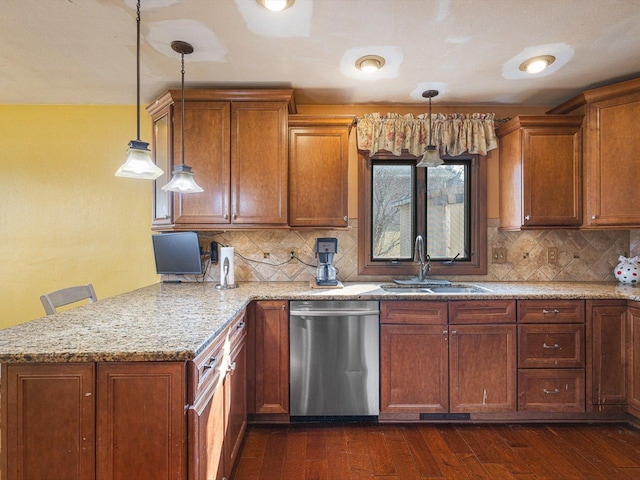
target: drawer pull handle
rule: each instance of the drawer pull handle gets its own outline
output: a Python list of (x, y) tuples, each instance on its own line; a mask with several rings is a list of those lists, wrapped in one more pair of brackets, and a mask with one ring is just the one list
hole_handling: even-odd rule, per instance
[(547, 310), (549, 309), (543, 309), (542, 312), (544, 314), (557, 314), (561, 312), (557, 309)]
[(204, 365), (203, 366), (203, 370), (206, 370), (212, 368), (217, 362), (217, 358), (215, 357), (210, 357), (209, 362)]
[(543, 343), (543, 348), (546, 349), (557, 349), (561, 348), (558, 343), (551, 345), (549, 345), (545, 343)]
[(560, 393), (559, 389), (549, 390), (545, 388), (544, 390), (543, 388), (543, 393), (546, 394), (558, 394)]

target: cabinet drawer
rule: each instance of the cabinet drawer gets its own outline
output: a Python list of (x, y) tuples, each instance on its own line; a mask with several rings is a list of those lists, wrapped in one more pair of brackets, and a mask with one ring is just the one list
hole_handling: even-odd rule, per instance
[(187, 363), (187, 402), (191, 404), (195, 403), (196, 398), (199, 394), (207, 389), (210, 385), (218, 380), (220, 375), (220, 369), (224, 363), (224, 342), (227, 335), (221, 335), (212, 342), (206, 349), (194, 359)]
[(584, 369), (523, 369), (518, 371), (518, 411), (543, 412), (585, 412), (585, 373)]
[(515, 322), (516, 303), (515, 300), (479, 300), (463, 301), (449, 301), (449, 324), (476, 324), (499, 323), (511, 323)]
[(517, 302), (518, 322), (527, 323), (583, 323), (585, 320), (585, 306), (583, 300), (521, 300)]
[(576, 324), (538, 325), (518, 325), (518, 367), (523, 368), (541, 368), (550, 367), (569, 368), (584, 367), (585, 360), (584, 349), (584, 338), (585, 332), (584, 325)]
[(443, 301), (382, 301), (380, 304), (380, 322), (384, 324), (447, 324), (447, 302)]

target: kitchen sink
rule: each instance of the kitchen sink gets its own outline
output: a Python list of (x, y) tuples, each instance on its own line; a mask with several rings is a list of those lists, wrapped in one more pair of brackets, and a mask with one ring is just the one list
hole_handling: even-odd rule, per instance
[(413, 286), (409, 285), (405, 286), (397, 285), (386, 285), (380, 285), (381, 289), (389, 293), (408, 293), (439, 294), (463, 294), (486, 293), (490, 293), (491, 291), (485, 288), (472, 285), (459, 284), (420, 286)]

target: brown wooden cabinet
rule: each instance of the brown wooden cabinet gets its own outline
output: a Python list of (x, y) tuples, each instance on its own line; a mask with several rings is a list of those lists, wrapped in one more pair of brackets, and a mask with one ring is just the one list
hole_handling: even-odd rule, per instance
[(584, 192), (584, 217), (583, 228), (608, 228), (637, 227), (640, 223), (640, 211), (632, 200), (636, 195), (637, 187), (640, 183), (640, 170), (637, 166), (636, 152), (640, 149), (640, 138), (637, 134), (637, 120), (640, 115), (640, 78), (607, 86), (589, 90), (553, 109), (549, 113), (562, 114), (584, 111), (586, 115), (585, 119)]
[[(453, 301), (449, 302), (391, 301), (381, 302), (381, 414), (412, 413), (417, 414), (444, 413), (515, 412), (516, 382), (516, 350), (515, 301)], [(387, 419), (395, 418), (388, 414)]]
[[(257, 225), (266, 226), (287, 226), (288, 161), (287, 154), (287, 114), (294, 109), (291, 90), (237, 90), (195, 89), (185, 91), (185, 163), (192, 167), (197, 182), (205, 191), (201, 193), (184, 195), (173, 194), (171, 221), (160, 219), (157, 214), (153, 225), (159, 230), (210, 230), (214, 228)], [(168, 114), (171, 125), (171, 167), (180, 163), (182, 145), (181, 126), (181, 91), (169, 90), (147, 108), (155, 123)], [(159, 206), (161, 190), (155, 189), (154, 204)], [(156, 156), (162, 151), (162, 145), (154, 145)], [(154, 137), (154, 141), (162, 141), (161, 137)]]
[(94, 364), (18, 364), (3, 366), (3, 424), (7, 427), (2, 434), (2, 466), (0, 470), (0, 478), (22, 480), (55, 478), (86, 480), (95, 478), (95, 396)]
[(589, 337), (587, 343), (588, 352), (587, 359), (587, 368), (590, 373), (587, 377), (587, 384), (588, 406), (590, 410), (606, 410), (611, 406), (619, 406), (627, 404), (627, 309), (625, 301), (609, 300), (593, 300), (587, 302), (587, 330)]
[(290, 226), (315, 227), (344, 227), (348, 225), (348, 154), (349, 130), (354, 120), (354, 116), (331, 116), (291, 115), (289, 119), (289, 222)]
[(497, 324), (493, 325), (460, 325), (450, 324), (449, 329), (450, 367), (450, 411), (458, 413), (467, 412), (514, 412), (516, 407), (516, 325)]
[(500, 192), (500, 225), (502, 229), (515, 230), (530, 228), (579, 227), (582, 221), (582, 163), (581, 158), (582, 146), (581, 125), (583, 116), (549, 115), (545, 116), (517, 116), (495, 130), (499, 139), (500, 161), (499, 170)]
[(585, 412), (585, 305), (583, 300), (554, 300), (518, 300), (518, 410), (524, 412)]
[(246, 427), (247, 417), (246, 384), (247, 380), (246, 343), (246, 318), (244, 312), (233, 320), (228, 328), (211, 347), (207, 349), (192, 362), (189, 362), (190, 378), (199, 379), (198, 387), (193, 393), (195, 400), (188, 410), (189, 452), (188, 466), (189, 480), (221, 480), (230, 478)]
[(393, 413), (445, 413), (449, 411), (448, 349), (447, 306), (445, 302), (397, 301), (382, 301), (381, 305), (380, 372), (380, 414)]
[(629, 340), (628, 341), (628, 370), (627, 374), (628, 384), (628, 398), (629, 412), (635, 416), (640, 418), (640, 302), (629, 302), (629, 308), (627, 314)]
[(126, 362), (122, 363), (101, 363), (97, 365), (97, 427), (96, 444), (97, 456), (96, 479), (149, 478), (167, 478), (178, 479), (185, 478), (186, 414), (184, 407), (186, 403), (185, 366), (182, 362)]
[(288, 421), (289, 413), (289, 330), (288, 301), (258, 301), (252, 303), (249, 308), (248, 331), (249, 356), (248, 361), (250, 368), (248, 375), (248, 412), (256, 418), (267, 418), (273, 421)]

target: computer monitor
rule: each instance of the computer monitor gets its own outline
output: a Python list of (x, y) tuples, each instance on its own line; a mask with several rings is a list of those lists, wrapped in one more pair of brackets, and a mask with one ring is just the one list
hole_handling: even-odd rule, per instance
[(173, 233), (164, 233), (151, 235), (153, 244), (156, 268), (158, 274), (202, 274), (202, 266), (200, 254), (200, 250), (197, 233), (193, 232), (177, 232)]

